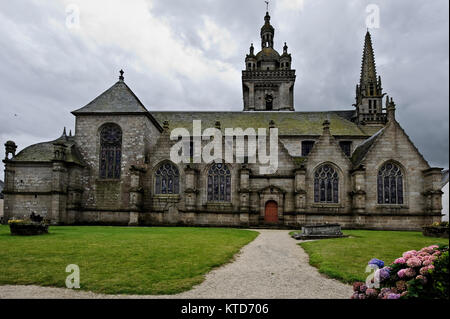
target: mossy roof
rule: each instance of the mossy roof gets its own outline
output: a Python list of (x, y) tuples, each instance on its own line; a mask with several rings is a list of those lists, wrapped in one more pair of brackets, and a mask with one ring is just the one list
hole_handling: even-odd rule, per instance
[(66, 157), (65, 162), (70, 163), (81, 165), (84, 165), (82, 158), (75, 144), (74, 138), (64, 135), (59, 138), (55, 140), (36, 144), (30, 146), (26, 148), (21, 151), (15, 156), (12, 159), (13, 162), (52, 162), (54, 155), (54, 143), (58, 142), (63, 143), (66, 147)]
[(220, 121), (222, 132), (226, 128), (243, 128), (241, 129), (253, 128), (256, 130), (259, 128), (268, 128), (271, 120), (275, 121), (275, 125), (279, 130), (279, 136), (318, 136), (322, 135), (323, 129), (323, 122), (326, 120), (330, 121), (331, 134), (335, 136), (370, 136), (364, 132), (353, 122), (349, 120), (351, 111), (343, 112), (266, 112), (261, 112), (151, 112), (155, 119), (161, 123), (168, 120), (170, 129), (179, 128), (177, 127), (185, 128), (191, 132), (193, 120), (202, 120), (202, 129), (215, 126), (216, 121)]

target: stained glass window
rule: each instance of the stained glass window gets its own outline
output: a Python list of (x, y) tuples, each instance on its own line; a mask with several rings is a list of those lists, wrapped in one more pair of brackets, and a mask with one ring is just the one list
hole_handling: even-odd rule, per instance
[(179, 194), (179, 173), (178, 169), (174, 164), (170, 163), (163, 163), (158, 169), (155, 174), (155, 194)]
[(122, 138), (122, 130), (118, 125), (114, 124), (108, 124), (102, 128), (100, 135), (100, 143), (101, 147), (100, 154), (100, 178), (107, 179), (120, 179), (121, 169), (121, 160)]
[(208, 201), (214, 201), (227, 202), (231, 201), (231, 173), (227, 165), (219, 163), (214, 163), (211, 167), (208, 172), (208, 183), (207, 188), (208, 196)]
[(335, 170), (331, 165), (325, 164), (317, 169), (314, 175), (314, 202), (319, 203), (339, 203), (339, 179), (338, 174)]
[(404, 201), (403, 196), (403, 181), (404, 177), (402, 171), (399, 166), (393, 163), (387, 163), (381, 167), (378, 173), (377, 182), (378, 204), (403, 204)]

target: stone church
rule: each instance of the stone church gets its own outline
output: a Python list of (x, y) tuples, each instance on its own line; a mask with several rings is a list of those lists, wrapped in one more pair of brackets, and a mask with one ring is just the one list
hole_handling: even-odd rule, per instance
[[(17, 145), (12, 141), (6, 142), (4, 202), (5, 221), (34, 213), (44, 216), (55, 224), (154, 225), (178, 225), (256, 227), (299, 227), (306, 224), (339, 223), (345, 228), (416, 230), (441, 218), (441, 189), (442, 169), (431, 167), (396, 120), (394, 100), (384, 94), (381, 79), (377, 74), (371, 35), (366, 32), (360, 81), (356, 86), (355, 104), (347, 110), (322, 112), (295, 111), (294, 102), (294, 87), (296, 75), (286, 43), (281, 54), (274, 49), (274, 31), (268, 12), (261, 30), (261, 49), (256, 55), (253, 43), (245, 59), (245, 68), (242, 72), (243, 112), (159, 112), (145, 106), (127, 85), (121, 72), (119, 81), (87, 105), (72, 112), (76, 122), (74, 134), (65, 132), (55, 140), (29, 146), (16, 154)], [(185, 128), (192, 132), (193, 120), (201, 120), (202, 126), (222, 130), (233, 127), (278, 129), (278, 167), (274, 173), (260, 174), (258, 163), (249, 162), (175, 163), (170, 158), (170, 149), (177, 141), (170, 138), (172, 128)]]

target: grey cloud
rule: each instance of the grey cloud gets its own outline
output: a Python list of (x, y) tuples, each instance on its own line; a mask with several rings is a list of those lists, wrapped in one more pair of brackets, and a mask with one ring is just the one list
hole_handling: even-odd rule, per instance
[[(367, 1), (355, 0), (306, 0), (302, 11), (282, 10), (279, 2), (274, 2), (271, 9), (272, 21), (276, 29), (276, 47), (280, 51), (285, 40), (288, 44), (297, 73), (295, 97), (297, 111), (352, 109), (355, 87), (358, 81), (365, 29), (366, 5), (370, 3), (379, 4), (381, 11), (381, 28), (372, 31), (378, 71), (382, 77), (385, 91), (397, 101), (397, 118), (431, 165), (448, 167), (449, 158), (448, 93), (449, 78), (448, 1), (394, 0)], [(241, 84), (239, 76), (229, 84), (216, 80), (218, 74), (213, 72), (207, 78), (192, 82), (187, 74), (178, 74), (175, 82), (154, 70), (141, 68), (141, 57), (119, 42), (108, 45), (87, 43), (63, 27), (65, 16), (63, 5), (52, 2), (39, 3), (21, 0), (0, 2), (0, 26), (8, 24), (9, 28), (0, 27), (0, 58), (3, 62), (0, 80), (0, 143), (12, 139), (19, 143), (20, 149), (30, 144), (59, 137), (63, 126), (74, 129), (74, 118), (69, 112), (86, 104), (115, 82), (120, 68), (124, 68), (126, 81), (150, 110), (242, 110)], [(263, 23), (264, 3), (258, 0), (244, 1), (239, 0), (209, 1), (155, 0), (150, 14), (167, 22), (175, 36), (186, 46), (201, 50), (206, 60), (217, 60), (231, 65), (237, 72), (243, 68), (245, 55), (251, 42), (259, 49), (259, 30)], [(219, 46), (205, 49), (198, 31), (204, 27), (202, 16), (207, 16), (226, 32), (230, 33), (238, 51), (225, 58), (221, 57)]]

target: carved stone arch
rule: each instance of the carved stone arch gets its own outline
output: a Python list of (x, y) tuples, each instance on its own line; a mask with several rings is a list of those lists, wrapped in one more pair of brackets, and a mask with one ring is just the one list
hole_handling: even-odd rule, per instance
[(180, 194), (180, 184), (181, 178), (180, 169), (178, 165), (169, 160), (163, 160), (154, 165), (152, 170), (153, 190), (154, 195), (176, 195)]
[(104, 123), (98, 128), (99, 148), (99, 176), (103, 179), (120, 179), (122, 162), (122, 144), (123, 132), (121, 127), (116, 123)]
[(206, 182), (205, 192), (207, 193), (205, 197), (207, 202), (220, 202), (231, 203), (232, 199), (233, 187), (232, 189), (233, 181), (233, 175), (235, 175), (235, 170), (232, 164), (226, 163), (220, 163), (212, 162), (204, 167), (202, 171), (204, 174)]
[(266, 206), (268, 202), (273, 201), (277, 203), (278, 215), (278, 221), (283, 220), (284, 209), (285, 201), (285, 195), (287, 192), (283, 189), (277, 186), (273, 185), (269, 185), (257, 191), (260, 199), (260, 219), (264, 219), (266, 210)]
[(313, 204), (338, 204), (342, 203), (345, 195), (345, 176), (341, 168), (336, 164), (327, 160), (315, 166), (311, 171), (309, 177), (313, 184)]
[[(376, 172), (374, 172), (377, 176), (376, 181), (377, 179), (376, 197), (378, 205), (407, 205), (408, 199), (407, 193), (408, 185), (408, 176), (406, 168), (398, 161), (393, 159), (381, 161), (376, 167)], [(389, 178), (389, 185), (387, 185), (387, 178)]]

